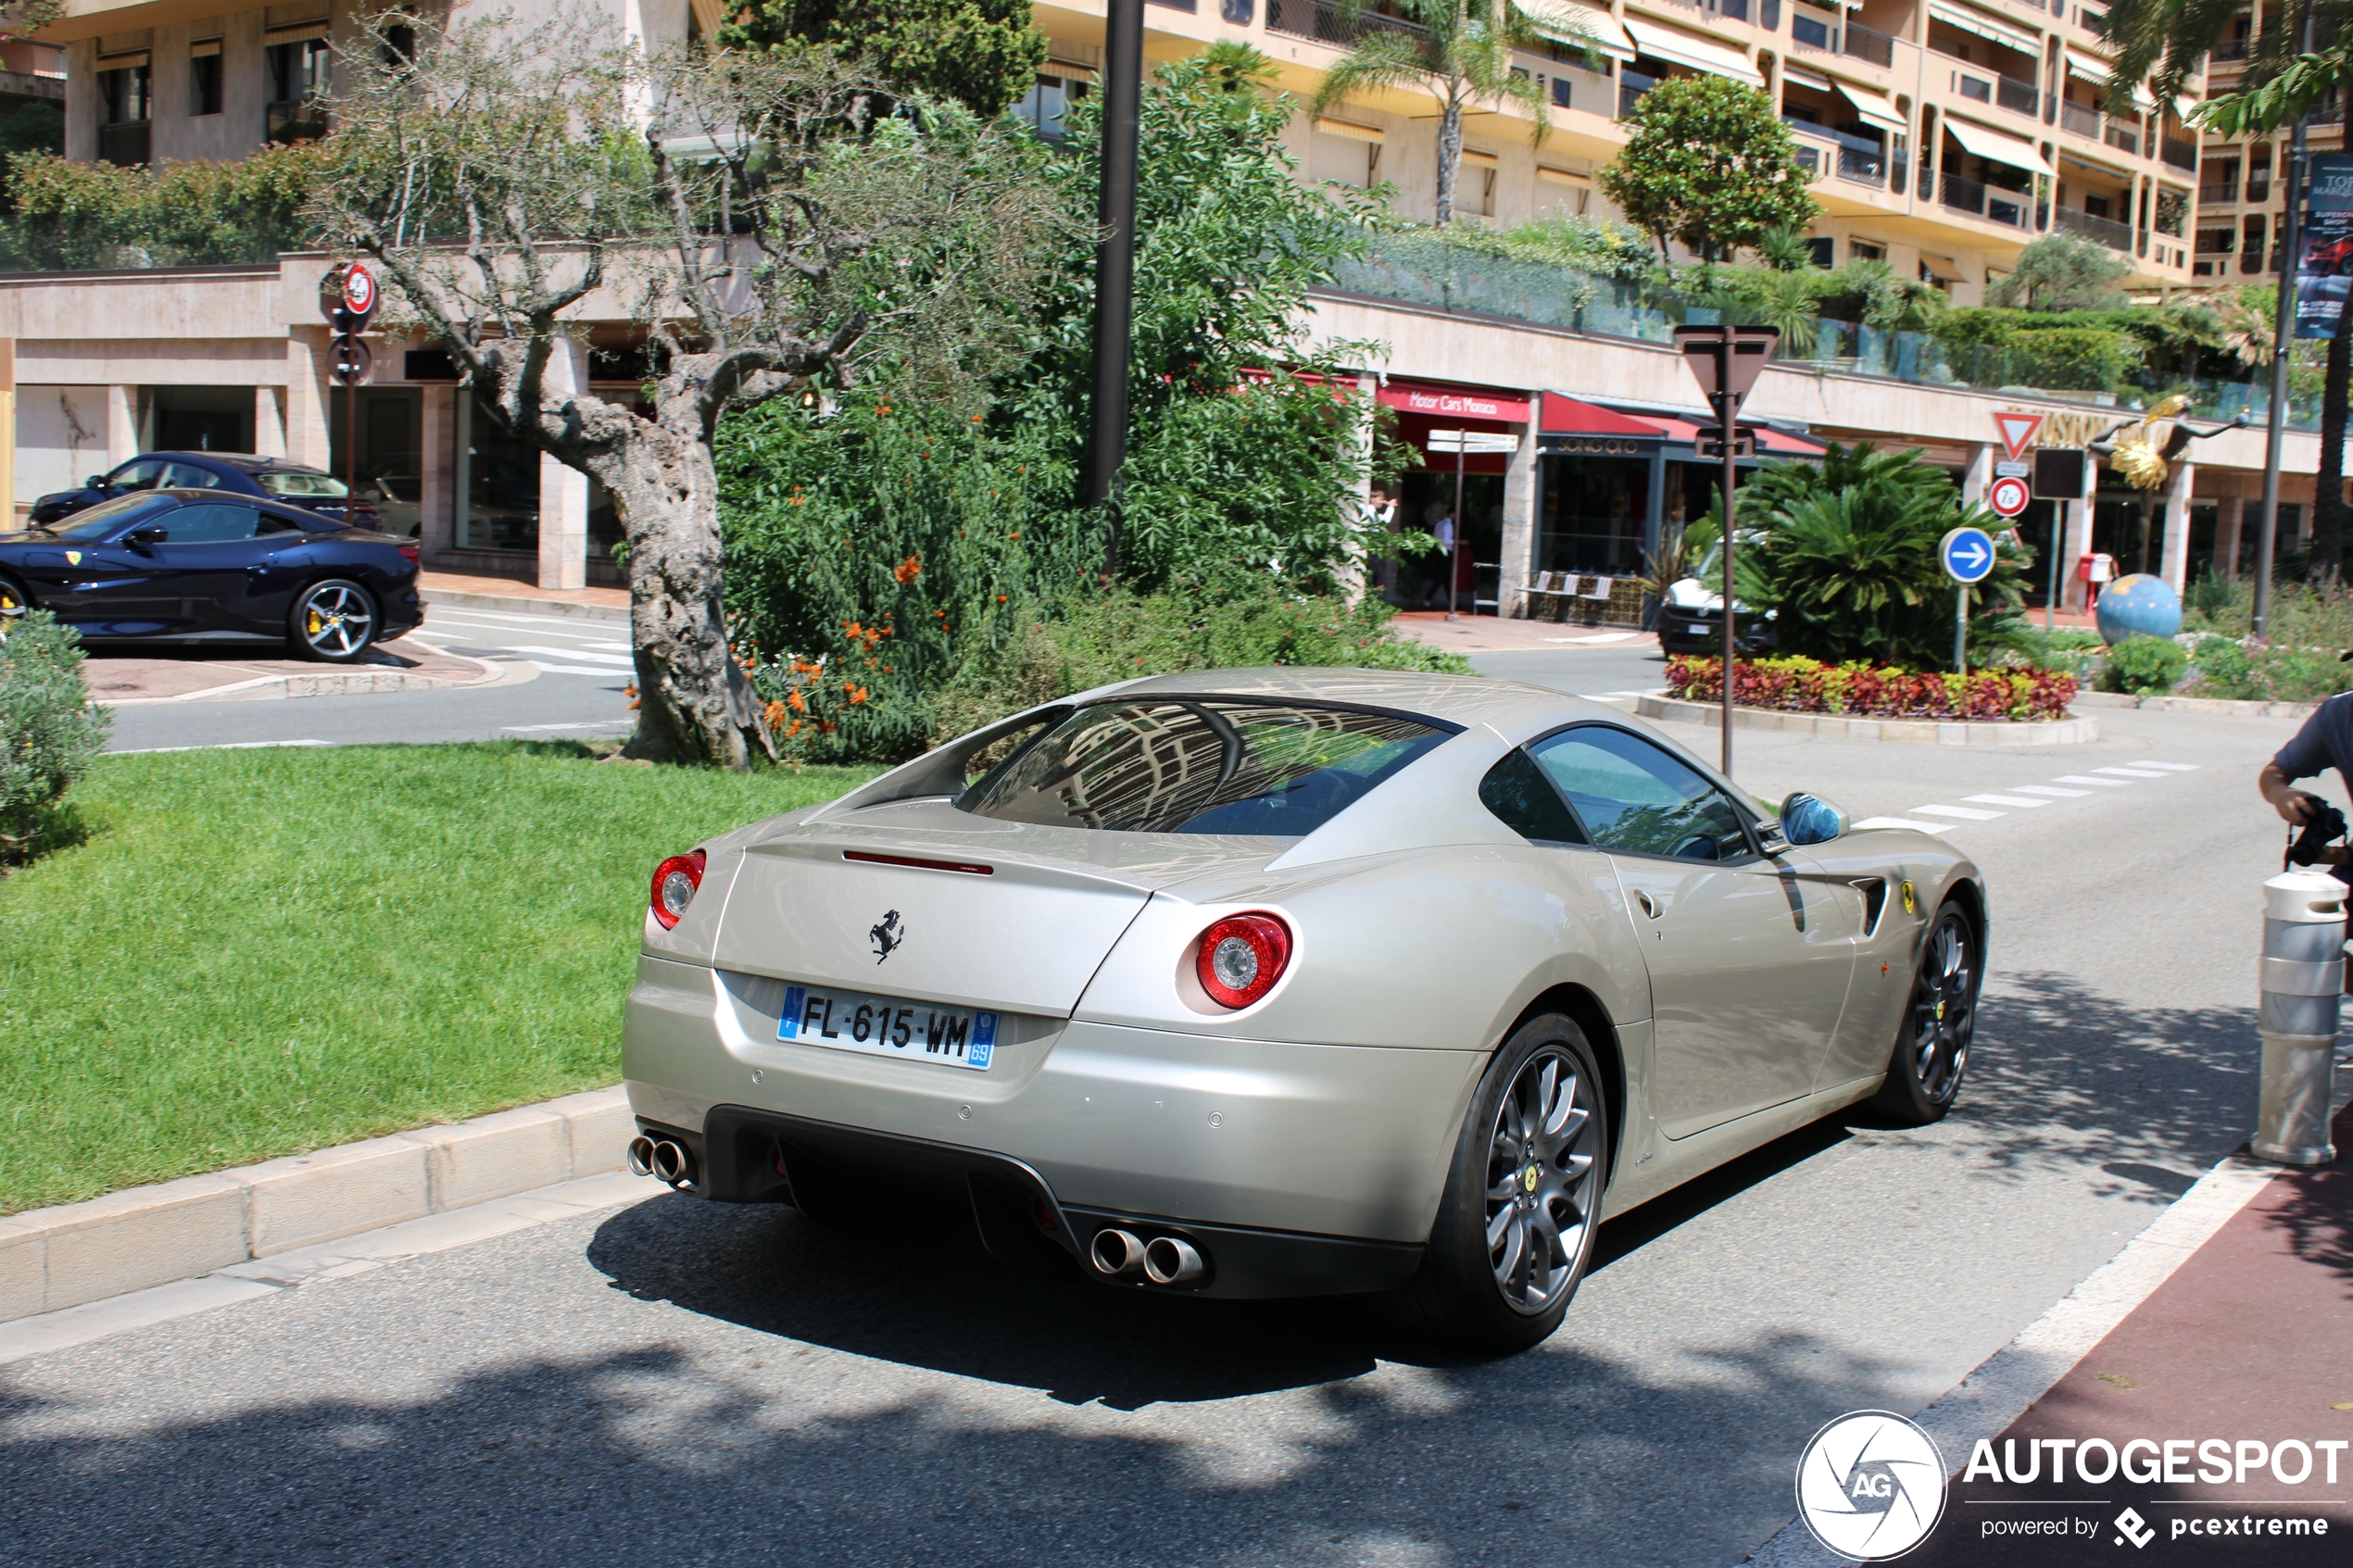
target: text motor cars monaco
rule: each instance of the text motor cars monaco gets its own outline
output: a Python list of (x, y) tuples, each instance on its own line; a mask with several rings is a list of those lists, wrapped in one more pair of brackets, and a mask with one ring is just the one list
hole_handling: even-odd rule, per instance
[(1592, 1254), (1597, 1223), (1810, 1120), (1865, 1098), (1912, 1124), (1944, 1115), (1965, 1073), (1986, 944), (1987, 910), (1979, 872), (1950, 847), (1910, 830), (1854, 831), (1827, 802), (1796, 794), (1768, 819), (1680, 747), (1599, 705), (1502, 682), (1434, 675), (1266, 670), (1159, 676), (1076, 696), (974, 733), (825, 804), (719, 835), (657, 868), (623, 1040), (635, 1166), (713, 1200), (793, 1202), (818, 1223), (872, 1233), (923, 1191), (970, 1212), (990, 1251), (1130, 1288), (1234, 1298), (1383, 1292), (1427, 1331), (1490, 1348), (1532, 1345), (1557, 1326)]

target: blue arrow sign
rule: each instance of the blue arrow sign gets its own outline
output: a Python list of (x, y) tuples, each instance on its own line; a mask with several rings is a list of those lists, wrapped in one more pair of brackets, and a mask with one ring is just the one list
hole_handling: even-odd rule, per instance
[(1995, 558), (1994, 541), (1984, 530), (1970, 525), (1950, 530), (1940, 544), (1940, 560), (1948, 576), (1963, 584), (1974, 583), (1984, 579), (1993, 570)]

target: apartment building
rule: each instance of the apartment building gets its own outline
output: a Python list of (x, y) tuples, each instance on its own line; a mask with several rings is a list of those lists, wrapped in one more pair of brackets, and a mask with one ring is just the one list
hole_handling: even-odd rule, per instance
[[(1870, 0), (1838, 10), (1784, 0), (1618, 0), (1585, 11), (1595, 55), (1560, 44), (1520, 59), (1552, 107), (1547, 136), (1516, 108), (1471, 115), (1456, 202), (1464, 221), (1505, 226), (1543, 214), (1605, 214), (1593, 175), (1624, 145), (1624, 115), (1662, 79), (1703, 72), (1765, 87), (1796, 132), (1823, 208), (1812, 243), (1824, 264), (1874, 255), (1973, 304), (2036, 234), (2070, 229), (2114, 248), (2146, 287), (2189, 282), (2196, 153), (2172, 104), (2112, 118), (2095, 106), (2108, 82), (2092, 14), (2061, 0)], [(0, 276), (0, 345), (14, 348), (16, 506), (150, 448), (248, 449), (358, 471), (396, 527), (418, 533), (429, 564), (529, 577), (555, 588), (612, 579), (613, 508), (585, 477), (503, 438), (431, 342), (379, 340), (372, 383), (352, 396), (331, 387), (315, 285), (333, 257), (292, 255), (249, 267)], [(1508, 435), (1508, 449), (1464, 458), (1463, 533), (1479, 565), (1475, 598), (1514, 614), (1537, 571), (1629, 574), (1670, 527), (1705, 509), (1721, 466), (1697, 453), (1697, 394), (1659, 327), (1563, 320), (1549, 300), (1453, 302), (1403, 287), (1320, 290), (1306, 326), (1325, 341), (1380, 344), (1360, 382), (1428, 459), (1407, 481), (1409, 502), (1450, 499), (1454, 462), (1433, 456), (1439, 428)], [(44, 37), (62, 48), (70, 155), (125, 162), (236, 156), (322, 128), (319, 94), (357, 37), (351, 0), (233, 8), (215, 0), (74, 0)], [(1997, 409), (2041, 408), (2055, 442), (2081, 445), (2130, 416), (2101, 394), (1971, 387), (1930, 368), (1850, 355), (1768, 368), (1749, 406), (1768, 455), (1804, 455), (1828, 438), (1920, 447), (1975, 491), (1990, 482)], [(2243, 430), (2200, 444), (2161, 496), (2136, 496), (2111, 474), (2079, 502), (2037, 505), (2024, 530), (2067, 562), (2096, 547), (2183, 582), (2199, 558), (2238, 562), (2261, 462), (2260, 433)], [(1176, 60), (1222, 37), (1245, 40), (1276, 61), (1284, 87), (1304, 101), (1363, 28), (1411, 25), (1323, 0), (1152, 0), (1146, 9), (1148, 63)], [(1392, 186), (1404, 217), (1434, 215), (1438, 105), (1419, 93), (1392, 90), (1293, 119), (1288, 136), (1306, 179)], [(1061, 0), (1034, 8), (1051, 56), (1019, 113), (1051, 139), (1074, 99), (1094, 90), (1104, 30), (1100, 0)], [(588, 388), (631, 386), (635, 330), (622, 301), (588, 301), (589, 338), (555, 372)], [(587, 0), (652, 47), (716, 27), (715, 0)], [(2308, 496), (2317, 444), (2301, 434), (2288, 447), (2289, 496)]]
[[(2233, 141), (2211, 135), (2204, 138), (2195, 229), (2193, 274), (2202, 288), (2276, 281), (2281, 261), (2278, 245), (2287, 198), (2288, 132), (2284, 128), (2272, 136)], [(2211, 53), (2207, 64), (2209, 94), (2234, 91), (2262, 32), (2283, 25), (2277, 10), (2266, 15), (2252, 6), (2234, 20), (2230, 36)], [(2308, 144), (2312, 152), (2337, 152), (2345, 147), (2345, 101), (2333, 94), (2309, 116)]]

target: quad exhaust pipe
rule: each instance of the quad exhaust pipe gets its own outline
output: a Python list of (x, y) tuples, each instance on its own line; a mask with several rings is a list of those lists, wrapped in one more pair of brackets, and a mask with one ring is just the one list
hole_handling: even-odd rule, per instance
[(692, 1157), (683, 1145), (672, 1139), (656, 1139), (641, 1135), (631, 1140), (627, 1149), (628, 1169), (635, 1174), (653, 1176), (674, 1187), (693, 1186)]
[(1095, 1266), (1101, 1273), (1117, 1279), (1141, 1273), (1151, 1283), (1162, 1286), (1187, 1285), (1204, 1276), (1207, 1265), (1200, 1251), (1190, 1243), (1179, 1237), (1160, 1235), (1147, 1241), (1126, 1229), (1107, 1228), (1096, 1233), (1089, 1249)]

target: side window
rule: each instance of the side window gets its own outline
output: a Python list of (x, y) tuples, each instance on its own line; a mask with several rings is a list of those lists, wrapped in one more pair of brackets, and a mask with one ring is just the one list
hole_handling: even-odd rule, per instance
[(1741, 859), (1749, 849), (1742, 822), (1730, 801), (1700, 773), (1661, 748), (1628, 733), (1599, 724), (1568, 729), (1529, 748), (1544, 771), (1566, 796), (1595, 843), (1609, 849), (1643, 854), (1713, 860)]
[(303, 534), (308, 532), (302, 523), (295, 520), (276, 513), (256, 510), (258, 521), (258, 533), (261, 537), (287, 534)]
[(159, 460), (142, 460), (128, 464), (107, 476), (107, 483), (111, 488), (126, 491), (140, 491), (157, 488), (167, 465)]
[(167, 467), (162, 483), (163, 488), (184, 488), (206, 489), (220, 488), (223, 482), (220, 475), (211, 470), (182, 463), (172, 463)]
[(168, 531), (169, 542), (174, 546), (243, 541), (255, 538), (258, 519), (257, 508), (227, 503), (207, 503), (182, 507), (160, 520)]
[(1482, 804), (1508, 827), (1537, 843), (1585, 844), (1586, 837), (1536, 762), (1526, 752), (1515, 749), (1495, 764), (1481, 781), (1478, 793)]

